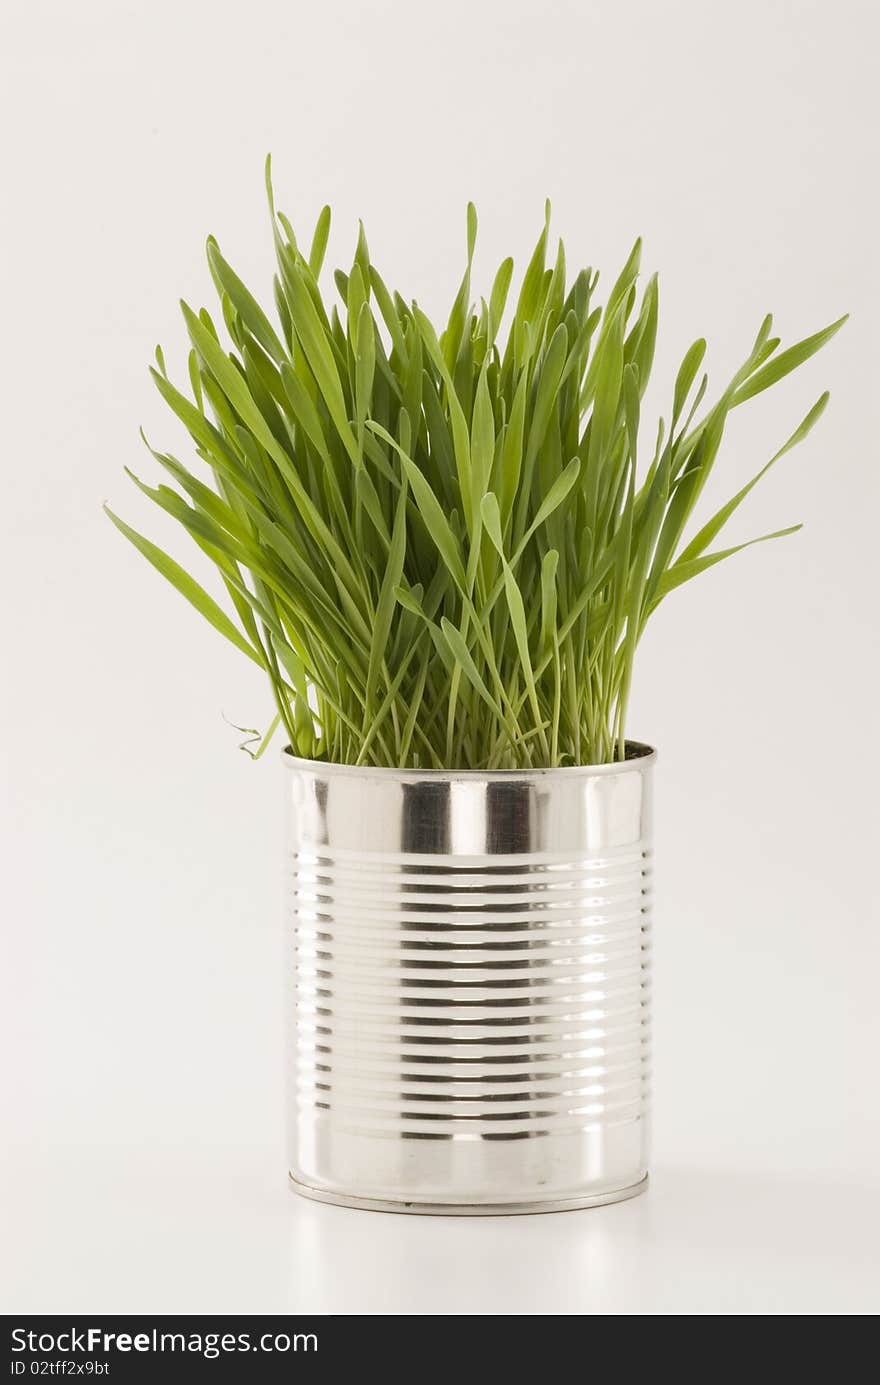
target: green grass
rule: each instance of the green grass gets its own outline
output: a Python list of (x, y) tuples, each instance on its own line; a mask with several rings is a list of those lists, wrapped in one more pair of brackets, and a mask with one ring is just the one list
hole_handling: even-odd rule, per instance
[[(702, 338), (687, 351), (675, 379), (671, 407), (640, 463), (641, 405), (654, 357), (658, 303), (656, 275), (638, 293), (639, 242), (600, 307), (596, 302), (598, 274), (586, 268), (569, 281), (562, 243), (551, 253), (548, 217), (514, 298), (512, 259), (502, 262), (487, 295), (473, 308), (471, 271), (478, 218), (472, 205), (467, 211), (467, 265), (445, 326), (439, 332), (417, 306), (390, 289), (371, 260), (362, 228), (351, 268), (333, 275), (338, 302), (330, 307), (319, 286), (331, 218), (325, 207), (308, 249), (299, 247), (287, 217), (275, 210), (268, 164), (267, 182), (276, 252), (275, 327), (210, 238), (206, 249), (232, 351), (207, 311), (181, 306), (190, 341), (188, 389), (172, 385), (158, 348), (155, 386), (190, 434), (198, 464), (150, 449), (173, 484), (138, 487), (182, 525), (217, 572), (228, 599), (225, 610), (174, 560), (108, 510), (113, 522), (214, 627), (268, 674), (277, 712), (257, 754), (279, 724), (297, 755), (347, 763), (430, 768), (520, 768), (608, 762), (622, 755), (635, 652), (648, 620), (669, 592), (748, 545), (716, 546), (719, 532), (762, 475), (809, 432), (828, 402), (824, 393), (772, 459), (690, 538), (685, 531), (716, 459), (730, 412), (788, 375), (828, 342), (845, 318), (782, 351), (768, 316), (734, 378), (709, 405)], [(750, 542), (794, 533), (796, 525)]]

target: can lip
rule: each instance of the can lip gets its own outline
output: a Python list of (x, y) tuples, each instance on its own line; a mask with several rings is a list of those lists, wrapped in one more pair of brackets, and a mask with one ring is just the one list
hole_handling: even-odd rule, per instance
[(587, 778), (617, 774), (633, 770), (640, 772), (652, 766), (657, 758), (657, 749), (644, 742), (627, 739), (625, 760), (607, 763), (549, 768), (482, 770), (455, 769), (451, 770), (388, 767), (367, 765), (358, 765), (306, 759), (295, 756), (288, 745), (282, 752), (282, 761), (288, 768), (302, 770), (325, 776), (353, 775), (362, 778), (381, 778), (409, 782), (448, 783), (461, 781), (478, 782), (520, 782), (562, 778), (567, 779)]

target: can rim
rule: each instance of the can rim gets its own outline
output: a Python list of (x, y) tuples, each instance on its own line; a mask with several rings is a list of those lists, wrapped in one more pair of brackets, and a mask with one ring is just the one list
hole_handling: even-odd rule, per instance
[(295, 755), (289, 745), (281, 751), (283, 763), (290, 769), (303, 770), (325, 776), (354, 775), (361, 778), (381, 778), (409, 782), (451, 783), (460, 781), (479, 782), (520, 782), (562, 778), (571, 779), (612, 775), (635, 770), (639, 772), (653, 766), (657, 758), (657, 750), (647, 743), (626, 739), (626, 760), (606, 763), (548, 768), (523, 768), (490, 770), (398, 768), (394, 767), (350, 764), (301, 758)]

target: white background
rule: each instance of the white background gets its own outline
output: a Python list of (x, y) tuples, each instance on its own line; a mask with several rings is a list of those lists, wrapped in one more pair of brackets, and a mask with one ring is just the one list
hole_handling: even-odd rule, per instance
[[(876, 161), (878, 24), (872, 0), (694, 0), (309, 3), (31, 0), (6, 14), (2, 64), (2, 439), (4, 926), (5, 1311), (653, 1313), (843, 1313), (878, 1309), (877, 872), (878, 215)], [(647, 1198), (591, 1213), (475, 1222), (384, 1217), (308, 1204), (287, 1194), (282, 1136), (281, 773), (275, 754), (253, 767), (224, 719), (259, 727), (272, 715), (259, 675), (211, 632), (117, 535), (99, 511), (103, 499), (186, 558), (190, 552), (122, 476), (123, 465), (155, 475), (136, 428), (173, 449), (185, 445), (145, 375), (156, 340), (178, 374), (186, 357), (176, 299), (211, 301), (203, 238), (211, 231), (245, 279), (269, 291), (272, 258), (261, 162), (273, 150), (277, 198), (305, 239), (323, 202), (335, 208), (330, 262), (349, 264), (359, 215), (385, 277), (434, 313), (448, 305), (462, 272), (465, 200), (479, 204), (478, 278), (511, 250), (522, 270), (550, 195), (571, 265), (600, 265), (606, 286), (639, 232), (662, 287), (654, 409), (666, 408), (677, 361), (696, 335), (708, 335), (710, 381), (724, 384), (769, 308), (789, 342), (849, 310), (853, 319), (821, 357), (736, 415), (704, 514), (757, 470), (827, 385), (833, 402), (818, 431), (765, 481), (735, 521), (739, 538), (803, 519), (803, 533), (738, 557), (671, 599), (644, 641), (629, 731), (658, 745), (655, 1178)]]

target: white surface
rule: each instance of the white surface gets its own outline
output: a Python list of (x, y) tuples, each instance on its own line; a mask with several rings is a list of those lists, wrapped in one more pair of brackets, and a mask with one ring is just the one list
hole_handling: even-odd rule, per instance
[(509, 1218), (437, 1218), (370, 1213), (317, 1204), (289, 1193), (270, 1162), (249, 1151), (226, 1151), (218, 1162), (194, 1160), (191, 1149), (147, 1158), (137, 1151), (101, 1149), (69, 1156), (61, 1166), (45, 1157), (18, 1184), (11, 1245), (16, 1281), (3, 1298), (7, 1313), (222, 1313), (442, 1314), (801, 1315), (874, 1314), (880, 1306), (880, 1188), (851, 1182), (770, 1177), (722, 1170), (659, 1169), (647, 1194), (628, 1203), (580, 1212)]
[[(878, 1044), (877, 730), (877, 180), (877, 12), (870, 0), (586, 3), (327, 4), (33, 0), (6, 21), (1, 90), (4, 169), (1, 365), (4, 386), (2, 527), (4, 824), (2, 1045), (12, 1146), (3, 1191), (15, 1235), (2, 1238), (10, 1309), (72, 1310), (474, 1307), (527, 1311), (839, 1311), (878, 1307), (867, 1220), (880, 1161), (876, 1075)], [(462, 271), (465, 199), (480, 206), (479, 280), (512, 248), (521, 272), (550, 194), (571, 265), (601, 265), (605, 286), (641, 231), (646, 271), (661, 270), (661, 324), (651, 408), (666, 408), (677, 362), (694, 336), (708, 334), (710, 381), (717, 387), (748, 348), (768, 307), (789, 341), (852, 309), (853, 319), (828, 350), (782, 386), (737, 413), (704, 513), (746, 481), (828, 385), (833, 403), (819, 430), (752, 495), (734, 530), (742, 538), (803, 518), (800, 536), (744, 554), (672, 598), (647, 635), (638, 666), (630, 732), (658, 745), (655, 1189), (646, 1200), (596, 1213), (497, 1224), (396, 1221), (292, 1202), (284, 1186), (281, 1146), (280, 773), (276, 763), (249, 764), (222, 718), (263, 726), (272, 714), (259, 675), (209, 631), (114, 532), (99, 511), (104, 498), (190, 563), (190, 549), (120, 474), (123, 465), (154, 475), (135, 428), (171, 448), (185, 446), (144, 371), (157, 339), (178, 374), (185, 356), (176, 300), (213, 301), (202, 245), (211, 230), (246, 280), (269, 287), (272, 254), (262, 190), (262, 157), (273, 149), (277, 197), (306, 237), (324, 200), (335, 206), (330, 262), (346, 264), (362, 214), (377, 265), (432, 312), (449, 303)]]

